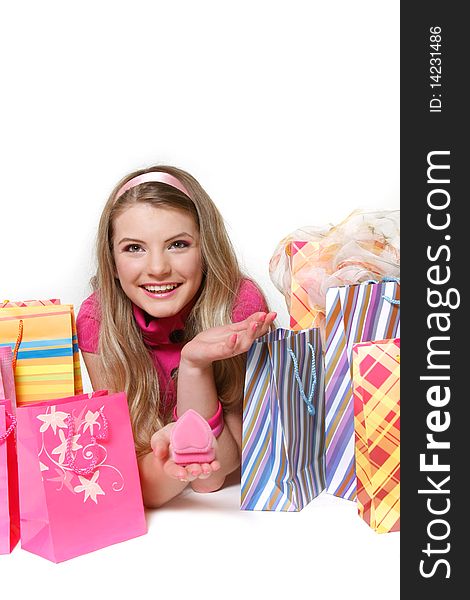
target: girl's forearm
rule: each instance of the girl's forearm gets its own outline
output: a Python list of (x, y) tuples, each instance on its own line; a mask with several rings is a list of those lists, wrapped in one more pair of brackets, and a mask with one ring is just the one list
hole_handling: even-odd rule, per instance
[(205, 367), (194, 366), (181, 358), (178, 374), (177, 395), (177, 415), (180, 416), (190, 408), (196, 410), (206, 419), (210, 419), (216, 412), (218, 408), (218, 398), (211, 364)]
[[(190, 408), (194, 409), (206, 419), (213, 417), (218, 408), (218, 397), (213, 375), (212, 364), (205, 368), (197, 367), (191, 365), (182, 359), (179, 366), (177, 396), (177, 415), (180, 416)], [(225, 477), (240, 465), (240, 453), (239, 448), (241, 440), (236, 440), (229, 427), (225, 424), (224, 428), (217, 440), (216, 457), (222, 467), (208, 479), (197, 483), (204, 486), (213, 481), (221, 479), (221, 486)]]
[(138, 459), (138, 463), (144, 504), (147, 508), (158, 508), (179, 494), (189, 484), (186, 482), (182, 482), (167, 475), (163, 468), (162, 462), (151, 452)]
[(221, 468), (206, 479), (196, 479), (191, 484), (192, 489), (197, 492), (210, 492), (218, 490), (223, 484), (227, 475), (231, 473), (239, 467), (241, 458), (237, 441), (231, 431), (226, 422), (224, 429), (217, 440), (217, 458), (221, 464)]

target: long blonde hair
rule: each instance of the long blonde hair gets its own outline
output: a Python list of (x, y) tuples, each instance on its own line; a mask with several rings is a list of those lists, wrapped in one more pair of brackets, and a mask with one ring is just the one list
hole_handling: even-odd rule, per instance
[[(199, 228), (203, 271), (202, 290), (185, 324), (185, 341), (189, 341), (198, 333), (209, 328), (230, 323), (233, 304), (243, 276), (219, 211), (198, 182), (185, 171), (170, 166), (157, 166), (133, 172), (122, 179), (113, 190), (102, 212), (97, 235), (97, 271), (91, 282), (98, 300), (101, 319), (98, 350), (107, 388), (112, 391), (126, 391), (137, 452), (139, 456), (149, 451), (151, 435), (171, 420), (171, 415), (163, 413), (158, 377), (149, 351), (144, 343), (142, 334), (133, 317), (131, 302), (124, 292), (116, 276), (113, 254), (113, 225), (117, 216), (136, 203), (177, 208), (191, 214)], [(214, 363), (214, 374), (217, 390), (225, 411), (237, 412), (241, 410), (244, 379), (245, 354)], [(177, 189), (158, 182), (144, 183), (133, 187), (120, 196), (116, 194), (126, 182), (137, 176), (152, 171), (161, 171), (171, 174), (181, 182), (189, 193), (189, 198)]]

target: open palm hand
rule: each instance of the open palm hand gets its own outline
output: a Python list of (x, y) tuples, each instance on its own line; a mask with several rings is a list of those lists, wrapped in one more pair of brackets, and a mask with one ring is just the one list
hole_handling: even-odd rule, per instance
[(183, 347), (180, 360), (190, 366), (204, 368), (218, 360), (223, 360), (247, 352), (254, 340), (266, 334), (269, 330), (276, 316), (276, 312), (256, 312), (244, 320), (237, 323), (211, 328), (198, 334)]

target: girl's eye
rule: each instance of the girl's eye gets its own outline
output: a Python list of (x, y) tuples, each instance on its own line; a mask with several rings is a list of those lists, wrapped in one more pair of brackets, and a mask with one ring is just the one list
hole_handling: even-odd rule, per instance
[(131, 244), (125, 247), (125, 249), (126, 252), (134, 253), (138, 252), (142, 250), (141, 246), (137, 244)]
[(169, 248), (173, 248), (180, 249), (187, 248), (190, 244), (186, 241), (182, 240), (179, 240), (172, 242), (169, 247)]

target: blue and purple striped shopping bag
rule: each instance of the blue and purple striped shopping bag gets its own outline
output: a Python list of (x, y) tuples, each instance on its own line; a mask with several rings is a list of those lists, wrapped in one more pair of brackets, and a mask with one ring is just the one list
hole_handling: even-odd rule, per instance
[(400, 336), (400, 309), (399, 305), (400, 287), (398, 281), (369, 282), (360, 284), (328, 288), (326, 296), (325, 410), (326, 445), (325, 458), (327, 492), (351, 500), (356, 499), (354, 408), (352, 381), (352, 348), (354, 343), (395, 338)]
[(248, 353), (244, 395), (241, 491), (241, 510), (299, 511), (324, 489), (324, 371), (320, 331), (316, 329), (297, 331), (277, 329), (256, 340)]

